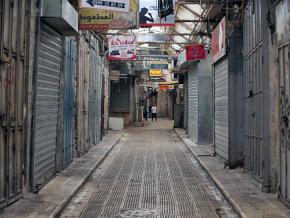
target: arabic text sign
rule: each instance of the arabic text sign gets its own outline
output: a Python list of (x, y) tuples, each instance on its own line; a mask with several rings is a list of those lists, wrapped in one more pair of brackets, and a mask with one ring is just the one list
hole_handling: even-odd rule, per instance
[(115, 11), (124, 12), (129, 12), (130, 6), (130, 0), (80, 0), (80, 8), (91, 8), (98, 9)]
[(226, 54), (226, 48), (225, 37), (226, 25), (225, 18), (222, 19), (222, 20), (213, 32), (212, 35), (212, 62), (214, 63)]
[(113, 36), (109, 38), (108, 37), (109, 50), (109, 54), (108, 59), (111, 60), (137, 60), (136, 49), (135, 37), (133, 36)]
[(162, 70), (160, 69), (150, 69), (149, 74), (150, 77), (162, 77)]
[(206, 57), (206, 51), (205, 53), (204, 45), (200, 44), (195, 44), (197, 45), (190, 45), (186, 46), (186, 59), (187, 61), (194, 60), (198, 60), (205, 59)]
[(130, 11), (126, 13), (110, 11), (108, 10), (101, 10), (89, 8), (81, 8), (79, 9), (80, 21), (80, 30), (93, 30), (91, 29), (106, 30), (110, 29), (113, 30), (117, 30), (134, 29), (138, 28), (138, 8), (139, 10), (138, 0), (131, 0), (131, 2)]
[[(170, 0), (162, 1), (158, 7), (158, 1), (156, 0), (140, 0), (140, 6), (139, 17), (140, 27), (153, 26), (174, 26), (175, 24), (175, 0)], [(159, 15), (159, 11), (161, 12), (162, 18)]]

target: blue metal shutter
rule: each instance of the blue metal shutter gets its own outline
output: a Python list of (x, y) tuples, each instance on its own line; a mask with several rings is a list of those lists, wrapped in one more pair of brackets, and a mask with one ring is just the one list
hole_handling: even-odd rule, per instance
[(62, 37), (55, 31), (43, 22), (41, 26), (40, 36), (36, 82), (36, 94), (34, 116), (34, 135), (33, 142), (34, 146), (33, 155), (33, 167), (32, 171), (33, 175), (33, 189), (37, 190), (53, 176), (56, 174), (56, 149), (57, 127), (59, 103), (60, 77), (62, 54)]
[(215, 131), (214, 129), (215, 137), (215, 145), (216, 153), (220, 156), (226, 160), (228, 160), (229, 152), (229, 103), (228, 105), (229, 99), (229, 81), (228, 62), (227, 58), (223, 58), (223, 59), (217, 62), (214, 66), (214, 80), (215, 92), (214, 90), (215, 98), (214, 102), (215, 106), (215, 110), (214, 123)]

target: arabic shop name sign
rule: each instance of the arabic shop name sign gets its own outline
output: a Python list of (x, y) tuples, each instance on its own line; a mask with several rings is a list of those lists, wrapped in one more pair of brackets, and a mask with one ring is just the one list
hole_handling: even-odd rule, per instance
[(150, 77), (162, 77), (162, 70), (160, 69), (150, 69), (149, 74)]
[(121, 30), (134, 29), (138, 28), (139, 5), (138, 0), (131, 0), (130, 7), (130, 12), (120, 12), (108, 10), (103, 10), (92, 8), (79, 8), (80, 25), (79, 30), (98, 30), (105, 31), (109, 29), (112, 30)]
[(136, 50), (136, 41), (134, 36), (113, 36), (108, 38), (109, 50), (109, 54), (108, 59), (111, 60), (135, 60), (137, 59)]
[(115, 11), (124, 12), (129, 12), (130, 6), (130, 0), (80, 0), (80, 8), (93, 8), (98, 9)]
[(183, 51), (179, 54), (178, 59), (177, 66), (179, 66), (186, 62), (186, 61), (190, 61), (206, 59), (206, 53), (203, 44), (195, 44), (193, 45), (187, 45)]

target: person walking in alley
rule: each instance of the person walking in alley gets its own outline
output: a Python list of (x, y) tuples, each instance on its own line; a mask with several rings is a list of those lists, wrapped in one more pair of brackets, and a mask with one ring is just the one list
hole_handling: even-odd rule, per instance
[(154, 104), (154, 107), (153, 105), (151, 109), (152, 115), (152, 122), (155, 117), (155, 121), (157, 121), (157, 108)]

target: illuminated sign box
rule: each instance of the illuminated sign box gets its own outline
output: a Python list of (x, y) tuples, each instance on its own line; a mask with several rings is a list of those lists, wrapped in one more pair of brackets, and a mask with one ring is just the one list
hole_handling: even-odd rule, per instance
[(160, 69), (150, 69), (149, 73), (150, 77), (162, 77), (162, 70)]

